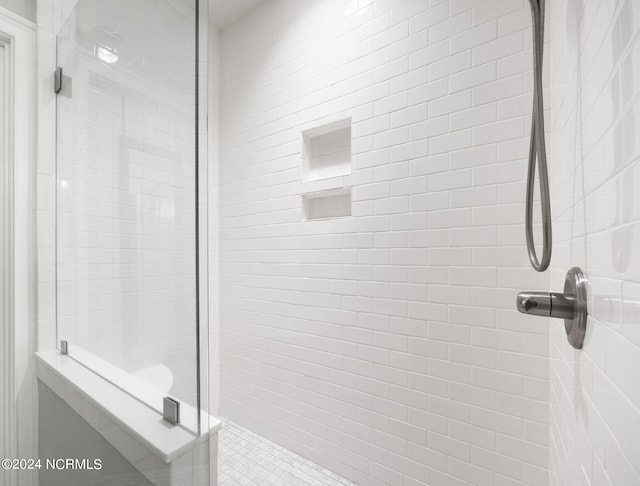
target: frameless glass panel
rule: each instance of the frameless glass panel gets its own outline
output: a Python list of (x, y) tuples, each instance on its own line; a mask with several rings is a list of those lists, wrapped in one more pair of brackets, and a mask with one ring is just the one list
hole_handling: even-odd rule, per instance
[(199, 386), (197, 233), (198, 197), (196, 62), (196, 0), (80, 0), (58, 36), (58, 64), (62, 69), (62, 86), (57, 98), (57, 302), (58, 339), (69, 341), (69, 355), (161, 412), (163, 397), (168, 395), (182, 402), (182, 424), (198, 433)]

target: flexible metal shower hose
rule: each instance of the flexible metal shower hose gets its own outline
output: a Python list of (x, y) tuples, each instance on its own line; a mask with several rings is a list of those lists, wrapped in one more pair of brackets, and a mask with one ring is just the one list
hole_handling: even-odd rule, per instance
[[(544, 43), (544, 0), (529, 0), (531, 9), (532, 19), (534, 67), (534, 80), (533, 103), (530, 144), (529, 153), (525, 224), (527, 248), (530, 262), (536, 271), (541, 272), (547, 269), (551, 259), (552, 239), (550, 200), (545, 139), (542, 76), (543, 55)], [(543, 241), (542, 260), (538, 261), (533, 235), (533, 208), (536, 161), (539, 167), (539, 182), (541, 202)]]

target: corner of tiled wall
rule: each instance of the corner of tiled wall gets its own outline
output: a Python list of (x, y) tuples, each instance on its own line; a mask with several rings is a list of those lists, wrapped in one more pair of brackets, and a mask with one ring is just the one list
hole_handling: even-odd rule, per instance
[(587, 484), (610, 486), (640, 484), (640, 452), (638, 448), (640, 429), (640, 399), (637, 371), (640, 364), (640, 306), (640, 265), (637, 236), (640, 226), (637, 197), (640, 166), (637, 135), (640, 124), (640, 4), (635, 1), (612, 2), (589, 0), (547, 2), (549, 42), (546, 54), (549, 58), (550, 168), (554, 231), (554, 255), (551, 272), (551, 286), (560, 286), (568, 268), (581, 266), (589, 282), (587, 333), (583, 349), (577, 352), (568, 345), (562, 325), (552, 325), (550, 336), (550, 435), (549, 458), (550, 484), (555, 486)]

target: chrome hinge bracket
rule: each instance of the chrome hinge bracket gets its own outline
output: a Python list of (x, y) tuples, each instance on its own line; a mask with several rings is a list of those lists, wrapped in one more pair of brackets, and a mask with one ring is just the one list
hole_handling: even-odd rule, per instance
[(169, 423), (175, 425), (179, 424), (180, 414), (180, 402), (174, 399), (167, 396), (163, 398), (163, 419)]

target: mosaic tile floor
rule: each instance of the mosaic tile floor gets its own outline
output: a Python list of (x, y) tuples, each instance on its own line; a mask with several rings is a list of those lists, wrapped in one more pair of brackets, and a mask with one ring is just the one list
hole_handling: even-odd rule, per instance
[(218, 486), (355, 486), (355, 484), (286, 449), (226, 419), (222, 419), (224, 425), (219, 433), (218, 470)]

